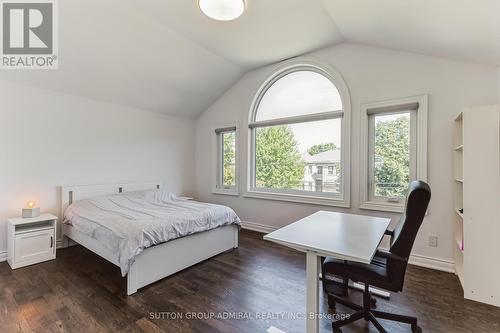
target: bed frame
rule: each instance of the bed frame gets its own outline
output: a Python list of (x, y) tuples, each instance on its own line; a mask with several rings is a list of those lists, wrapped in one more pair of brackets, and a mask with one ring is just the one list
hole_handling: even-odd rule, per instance
[[(238, 225), (230, 225), (194, 234), (166, 242), (146, 249), (137, 256), (127, 275), (127, 296), (136, 293), (138, 289), (150, 284), (223, 252), (238, 247)], [(160, 182), (154, 183), (113, 184), (109, 185), (92, 185), (61, 187), (61, 216), (69, 205), (80, 200), (97, 196), (133, 191), (161, 188)], [(83, 246), (112, 263), (119, 266), (116, 254), (111, 252), (94, 239), (76, 230), (71, 225), (62, 224), (62, 230), (63, 242), (62, 246), (66, 247), (70, 245), (71, 240)]]

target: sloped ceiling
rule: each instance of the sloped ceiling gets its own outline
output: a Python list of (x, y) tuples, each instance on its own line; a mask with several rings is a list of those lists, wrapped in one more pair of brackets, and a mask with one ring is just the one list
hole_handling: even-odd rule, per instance
[(246, 71), (327, 46), (349, 41), (492, 65), (500, 65), (500, 1), (490, 0), (247, 0), (247, 9), (244, 15), (235, 21), (221, 22), (210, 20), (199, 11), (196, 0), (59, 0), (59, 69), (51, 71), (0, 71), (0, 78), (24, 84), (172, 115), (193, 118), (202, 113)]
[(366, 0), (324, 0), (325, 5), (344, 37), (348, 41), (373, 45), (472, 62), (500, 66), (500, 1), (496, 0), (378, 0), (374, 1)]
[(150, 0), (137, 1), (133, 0), (127, 0), (137, 9), (161, 24), (168, 26), (224, 58), (246, 69), (254, 68), (305, 53), (318, 48), (337, 43), (342, 41), (341, 35), (333, 20), (323, 5), (322, 0), (248, 0), (245, 14), (236, 20), (228, 22), (221, 22), (210, 19), (201, 13), (198, 9), (196, 0), (170, 0), (166, 1)]

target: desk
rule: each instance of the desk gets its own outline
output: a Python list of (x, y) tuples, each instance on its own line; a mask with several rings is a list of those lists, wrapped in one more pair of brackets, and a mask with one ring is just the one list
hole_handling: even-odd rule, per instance
[(338, 259), (354, 261), (364, 263), (370, 263), (379, 245), (390, 222), (390, 219), (323, 211), (319, 211), (307, 217), (264, 236), (265, 240), (271, 241), (306, 253), (306, 281), (307, 285), (306, 298), (306, 313), (307, 317), (306, 328), (306, 333), (319, 333), (319, 321), (316, 315), (319, 310), (318, 294), (320, 266), (321, 266), (320, 257), (325, 256), (331, 256)]

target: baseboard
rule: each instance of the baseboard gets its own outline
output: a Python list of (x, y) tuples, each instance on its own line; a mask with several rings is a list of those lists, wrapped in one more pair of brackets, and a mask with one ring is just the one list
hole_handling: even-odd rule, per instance
[[(437, 270), (451, 273), (455, 273), (455, 265), (453, 261), (451, 261), (415, 254), (410, 256), (409, 263), (413, 265)], [(268, 233), (274, 231), (278, 229), (277, 227), (251, 222), (245, 221), (241, 221), (242, 228), (263, 233)], [(7, 251), (2, 251), (0, 254), (0, 262), (7, 261)], [(56, 243), (57, 248), (62, 248), (62, 240), (58, 240)]]
[[(417, 254), (410, 255), (409, 264), (421, 267), (428, 268), (441, 271), (455, 274), (455, 263), (452, 261), (431, 257), (421, 255)], [(380, 248), (387, 251), (387, 248)]]
[(410, 256), (409, 263), (413, 265), (428, 268), (446, 272), (451, 273), (455, 273), (455, 263), (452, 261), (429, 257), (415, 254)]
[(244, 221), (242, 221), (241, 224), (242, 228), (245, 229), (259, 232), (264, 233), (269, 233), (274, 231), (278, 229), (278, 227), (271, 226), (252, 222)]
[[(455, 273), (455, 263), (452, 261), (435, 258), (416, 254), (410, 256), (409, 264), (421, 267), (433, 269), (450, 273)], [(246, 221), (242, 221), (242, 228), (263, 233), (269, 233), (278, 229), (278, 227), (272, 226), (251, 222)]]

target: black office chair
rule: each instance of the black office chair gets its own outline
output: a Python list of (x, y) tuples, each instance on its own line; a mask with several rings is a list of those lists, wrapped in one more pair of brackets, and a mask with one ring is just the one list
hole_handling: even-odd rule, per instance
[[(325, 259), (322, 266), (323, 286), (328, 295), (328, 304), (333, 309), (337, 302), (356, 311), (346, 319), (334, 321), (332, 325), (334, 332), (341, 332), (340, 327), (363, 318), (371, 323), (381, 332), (387, 332), (376, 318), (380, 318), (410, 324), (412, 332), (422, 332), (417, 323), (417, 318), (374, 310), (376, 300), (371, 297), (369, 287), (373, 286), (396, 292), (402, 291), (408, 259), (418, 231), (424, 218), (431, 196), (431, 191), (429, 185), (422, 181), (413, 181), (410, 185), (406, 203), (406, 209), (399, 222), (393, 231), (386, 230), (386, 234), (391, 237), (389, 252), (378, 250), (370, 264), (366, 264), (336, 259), (331, 257)], [(347, 293), (347, 285), (349, 280), (364, 283), (363, 306), (355, 304), (339, 297)], [(331, 279), (331, 275), (339, 277), (344, 281), (340, 284)]]

